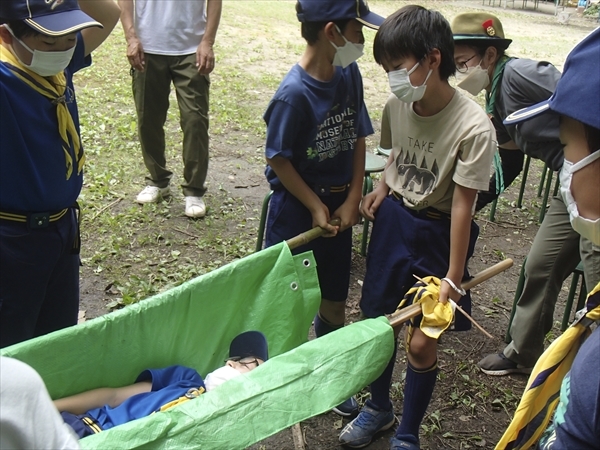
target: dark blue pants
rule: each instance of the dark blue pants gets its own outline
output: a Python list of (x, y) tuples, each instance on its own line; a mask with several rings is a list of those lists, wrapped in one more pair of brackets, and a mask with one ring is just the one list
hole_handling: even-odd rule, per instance
[[(376, 317), (394, 312), (406, 293), (417, 281), (412, 274), (422, 277), (431, 275), (441, 278), (445, 277), (449, 267), (450, 245), (450, 219), (448, 215), (433, 210), (416, 212), (404, 206), (401, 200), (391, 195), (386, 197), (378, 209), (373, 226), (367, 257), (365, 278), (363, 283), (362, 296), (360, 304), (361, 309), (367, 317)], [(467, 260), (472, 256), (480, 228), (471, 220), (469, 245), (467, 253)], [(470, 329), (471, 323), (461, 314), (457, 314), (454, 329), (459, 330)], [(466, 295), (460, 299), (459, 304), (469, 314), (471, 309), (470, 291)], [(470, 278), (465, 260), (463, 280)]]
[(33, 229), (27, 224), (12, 221), (0, 220), (0, 347), (4, 347), (63, 328), (77, 324), (79, 301), (79, 255), (73, 252), (73, 245), (77, 236), (77, 221), (74, 209), (70, 209), (62, 218), (55, 222), (49, 223), (47, 227)]
[[(292, 251), (295, 255), (312, 249), (317, 265), (317, 271), (322, 298), (332, 301), (344, 302), (348, 294), (350, 275), (352, 243), (352, 227), (331, 238), (318, 238)], [(266, 243), (267, 247), (296, 236), (312, 228), (312, 216), (309, 210), (295, 197), (284, 188), (274, 191), (270, 201), (266, 235)], [(328, 207), (331, 214), (342, 205), (347, 197), (347, 191), (320, 197), (322, 202)]]
[[(67, 412), (62, 411), (61, 415), (65, 423), (69, 425), (74, 431), (80, 439), (98, 433), (101, 428), (96, 420), (87, 414), (77, 415)], [(88, 424), (93, 424), (94, 427), (96, 427), (96, 432), (92, 427)]]

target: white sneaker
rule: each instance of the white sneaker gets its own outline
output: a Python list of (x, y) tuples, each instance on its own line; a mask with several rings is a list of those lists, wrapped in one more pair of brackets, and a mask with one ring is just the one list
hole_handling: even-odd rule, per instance
[(160, 188), (156, 186), (149, 185), (144, 188), (136, 197), (136, 202), (142, 204), (152, 203), (156, 203), (160, 200), (166, 197), (170, 196), (170, 190), (168, 186), (164, 188)]
[(185, 198), (186, 202), (185, 211), (185, 215), (192, 218), (200, 218), (205, 216), (206, 212), (206, 206), (203, 199), (201, 197), (187, 196)]

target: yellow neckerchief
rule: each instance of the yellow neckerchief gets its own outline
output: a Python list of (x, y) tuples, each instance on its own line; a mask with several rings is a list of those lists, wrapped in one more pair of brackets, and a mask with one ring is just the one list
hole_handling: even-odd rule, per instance
[(23, 66), (10, 50), (0, 44), (0, 59), (13, 74), (36, 91), (49, 99), (56, 105), (57, 109), (58, 127), (62, 142), (66, 165), (66, 180), (70, 179), (73, 171), (73, 161), (70, 151), (69, 136), (73, 144), (75, 159), (77, 166), (77, 175), (81, 173), (85, 159), (79, 135), (70, 112), (65, 102), (66, 80), (64, 72), (48, 77), (43, 77)]

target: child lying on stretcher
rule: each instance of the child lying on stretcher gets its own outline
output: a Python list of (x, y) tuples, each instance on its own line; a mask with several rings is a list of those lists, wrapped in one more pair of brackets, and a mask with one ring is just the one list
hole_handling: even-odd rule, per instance
[(163, 411), (182, 402), (196, 397), (243, 373), (249, 372), (268, 359), (268, 348), (265, 336), (259, 331), (248, 331), (237, 335), (230, 344), (229, 356), (224, 366), (208, 374), (204, 379), (192, 368), (177, 365), (159, 369), (148, 369), (143, 371), (131, 385), (118, 388), (99, 388), (54, 401), (56, 408), (60, 411), (64, 421), (72, 427), (80, 438), (85, 437), (130, 421), (144, 417), (156, 412)]

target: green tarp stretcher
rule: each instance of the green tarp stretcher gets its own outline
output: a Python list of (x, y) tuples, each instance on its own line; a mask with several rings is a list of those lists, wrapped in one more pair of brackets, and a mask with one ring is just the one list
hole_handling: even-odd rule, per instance
[(233, 337), (246, 330), (260, 330), (267, 336), (271, 359), (250, 373), (232, 380), (215, 390), (163, 412), (113, 428), (81, 440), (82, 448), (172, 448), (229, 449), (244, 448), (300, 421), (329, 410), (372, 381), (384, 370), (393, 350), (393, 330), (385, 318), (365, 320), (306, 343), (308, 331), (319, 304), (320, 295), (314, 258), (311, 252), (293, 256), (286, 244), (282, 243), (234, 262), (149, 299), (79, 325), (3, 349), (2, 354), (26, 362), (39, 372), (54, 399), (103, 386), (115, 387), (130, 384), (143, 369), (178, 364), (193, 367), (203, 375), (222, 365)]

